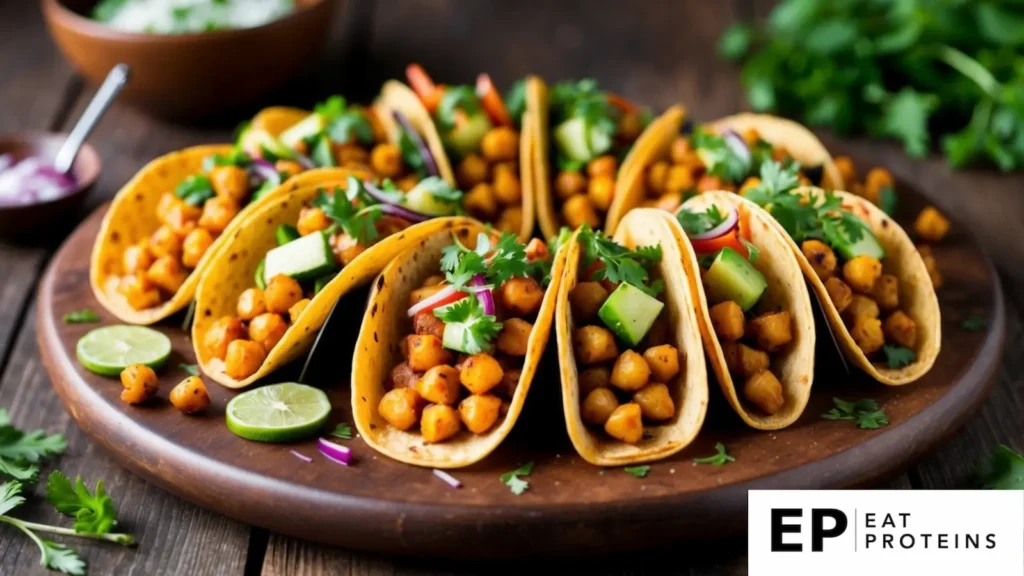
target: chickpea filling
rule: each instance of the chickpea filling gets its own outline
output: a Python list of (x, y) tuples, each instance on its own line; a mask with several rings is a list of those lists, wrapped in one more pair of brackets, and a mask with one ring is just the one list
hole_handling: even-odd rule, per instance
[(492, 222), (498, 230), (518, 234), (521, 229), (523, 220), (522, 201), (522, 186), (519, 175), (519, 133), (511, 127), (497, 126), (490, 129), (485, 133), (480, 143), (478, 152), (467, 154), (457, 163), (456, 180), (460, 188), (465, 191), (461, 204), (468, 214), (484, 222)]
[[(550, 252), (543, 242), (534, 238), (527, 246), (519, 244), (511, 233), (505, 232), (501, 237), (480, 235), (475, 246), (486, 246), (483, 254), (455, 243), (446, 249), (441, 268), (422, 282), (409, 296), (409, 333), (401, 342), (402, 361), (393, 367), (383, 386), (386, 390), (377, 407), (378, 414), (392, 426), (400, 430), (419, 433), (425, 443), (439, 443), (449, 440), (464, 430), (476, 435), (484, 434), (499, 426), (509, 409), (522, 375), (532, 333), (546, 291), (532, 273), (517, 275), (498, 269), (512, 259), (518, 259), (524, 269), (537, 270), (542, 263), (550, 263)], [(476, 288), (465, 285), (458, 275), (468, 270), (486, 284)], [(447, 270), (443, 267), (448, 258), (460, 258), (458, 266)]]

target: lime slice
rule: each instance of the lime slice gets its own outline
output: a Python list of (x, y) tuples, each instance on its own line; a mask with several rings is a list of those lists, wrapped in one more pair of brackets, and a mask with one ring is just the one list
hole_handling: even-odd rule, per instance
[(228, 429), (242, 438), (265, 442), (286, 442), (313, 436), (324, 425), (331, 411), (330, 401), (322, 390), (301, 384), (289, 382), (265, 386), (239, 394), (229, 402), (226, 408), (226, 422)]
[(76, 355), (81, 364), (90, 371), (103, 376), (117, 376), (128, 366), (134, 364), (143, 364), (156, 370), (163, 366), (171, 353), (172, 346), (167, 336), (151, 328), (127, 325), (116, 325), (93, 329), (79, 340), (76, 346)]

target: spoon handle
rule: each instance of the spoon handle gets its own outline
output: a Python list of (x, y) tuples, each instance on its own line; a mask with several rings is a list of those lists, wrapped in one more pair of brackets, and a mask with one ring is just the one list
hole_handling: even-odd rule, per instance
[(128, 80), (131, 67), (125, 64), (117, 64), (110, 71), (95, 95), (61, 147), (54, 160), (54, 166), (57, 171), (65, 174), (69, 172), (80, 148), (98, 121)]

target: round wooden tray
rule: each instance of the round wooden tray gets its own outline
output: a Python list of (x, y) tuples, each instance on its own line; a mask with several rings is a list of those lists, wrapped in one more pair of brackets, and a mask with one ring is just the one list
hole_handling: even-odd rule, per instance
[[(87, 307), (100, 312), (105, 324), (117, 322), (95, 301), (88, 284), (89, 253), (102, 216), (103, 207), (77, 229), (52, 260), (38, 290), (38, 342), (55, 390), (78, 425), (127, 467), (178, 496), (241, 521), (297, 537), (352, 548), (402, 554), (461, 556), (516, 556), (660, 546), (689, 536), (707, 537), (745, 530), (748, 489), (834, 488), (869, 485), (901, 471), (960, 426), (987, 395), (1001, 355), (1004, 338), (1004, 303), (996, 272), (969, 234), (957, 225), (935, 253), (947, 281), (941, 290), (943, 347), (935, 367), (919, 383), (890, 389), (859, 374), (843, 374), (827, 334), (820, 330), (815, 392), (803, 417), (787, 430), (762, 434), (745, 427), (723, 401), (713, 380), (707, 421), (696, 443), (673, 458), (654, 464), (647, 478), (638, 479), (618, 469), (599, 470), (575, 455), (565, 431), (553, 345), (548, 351), (518, 426), (497, 452), (478, 465), (452, 472), (464, 485), (454, 490), (426, 470), (390, 461), (356, 439), (346, 442), (355, 452), (355, 465), (344, 468), (318, 455), (313, 440), (288, 446), (243, 441), (225, 429), (223, 408), (234, 392), (209, 383), (213, 403), (204, 416), (185, 417), (165, 400), (172, 386), (186, 376), (178, 364), (194, 364), (191, 343), (175, 318), (159, 327), (173, 342), (174, 354), (161, 376), (160, 401), (134, 408), (119, 401), (120, 383), (86, 372), (74, 358), (75, 341), (96, 325), (66, 325), (60, 320), (65, 313)], [(327, 342), (337, 352), (319, 372), (336, 410), (330, 423), (351, 422), (348, 378), (355, 327), (344, 321), (340, 331), (354, 334)], [(892, 422), (878, 430), (859, 430), (852, 422), (821, 420), (834, 395), (845, 399), (875, 398)], [(528, 461), (535, 461), (528, 492), (515, 497), (498, 477)], [(721, 467), (693, 464), (693, 457), (713, 454), (715, 442), (724, 442), (737, 461)], [(905, 190), (901, 195), (902, 222), (908, 222), (924, 202), (919, 195)], [(967, 332), (960, 325), (969, 315), (988, 318), (986, 330)], [(295, 458), (290, 448), (314, 458), (311, 464)], [(286, 370), (275, 381), (295, 378)], [(350, 306), (356, 310), (362, 303), (355, 295)]]

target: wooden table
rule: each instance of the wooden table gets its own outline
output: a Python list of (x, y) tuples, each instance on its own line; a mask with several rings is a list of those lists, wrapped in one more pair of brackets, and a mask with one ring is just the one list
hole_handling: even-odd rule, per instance
[[(417, 59), (439, 78), (470, 81), (478, 71), (489, 70), (501, 86), (531, 71), (549, 78), (594, 77), (606, 86), (659, 108), (681, 100), (696, 119), (709, 119), (743, 108), (737, 72), (714, 55), (714, 40), (731, 21), (766, 14), (768, 2), (757, 0), (624, 2), (606, 0), (568, 5), (536, 0), (497, 2), (438, 0), (358, 0), (340, 14), (325, 59), (268, 102), (306, 105), (338, 91), (353, 99), (370, 99), (384, 79), (401, 76), (405, 63)], [(81, 475), (91, 483), (102, 478), (119, 506), (119, 523), (139, 539), (138, 548), (71, 542), (90, 564), (91, 574), (357, 574), (521, 572), (537, 565), (533, 562), (482, 563), (379, 557), (309, 544), (232, 521), (177, 499), (121, 469), (74, 426), (51, 389), (36, 345), (34, 291), (45, 264), (67, 231), (55, 229), (49, 245), (0, 245), (0, 407), (8, 408), (17, 426), (66, 434), (69, 449), (57, 464), (67, 475)], [(980, 456), (1000, 441), (1024, 450), (1024, 376), (1024, 346), (1021, 310), (1024, 305), (1024, 175), (1002, 175), (991, 172), (951, 172), (940, 159), (910, 160), (893, 144), (828, 141), (838, 149), (887, 165), (900, 178), (919, 181), (938, 206), (970, 225), (998, 264), (1007, 297), (1007, 351), (995, 390), (978, 415), (953, 439), (888, 485), (897, 488), (960, 488), (969, 486), (969, 474)], [(36, 2), (5, 2), (0, 52), (0, 133), (37, 129), (67, 130), (93, 93), (67, 66), (47, 35)], [(88, 208), (110, 198), (148, 159), (191, 144), (229, 140), (232, 127), (251, 110), (211, 127), (182, 127), (156, 121), (132, 109), (114, 105), (90, 140), (105, 160), (104, 172)], [(651, 570), (649, 560), (671, 562), (676, 572), (694, 574), (746, 574), (745, 540), (681, 544), (673, 550), (598, 559), (548, 560), (543, 565), (615, 573)], [(40, 574), (34, 543), (0, 526), (0, 574)], [(57, 514), (38, 498), (23, 507), (23, 515), (34, 521), (57, 522)]]

